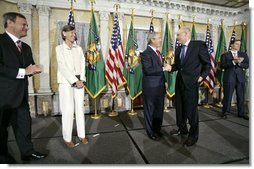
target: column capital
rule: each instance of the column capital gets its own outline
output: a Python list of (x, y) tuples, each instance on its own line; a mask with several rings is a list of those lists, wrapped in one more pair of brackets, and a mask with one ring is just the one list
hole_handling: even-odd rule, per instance
[(26, 14), (31, 15), (32, 14), (32, 10), (33, 8), (32, 4), (28, 3), (24, 3), (18, 2), (17, 7), (18, 5), (19, 10), (22, 14)]
[(41, 15), (49, 16), (50, 12), (50, 7), (45, 5), (37, 5), (36, 7), (38, 10), (38, 14)]
[(109, 19), (109, 15), (110, 13), (106, 11), (100, 11), (99, 14), (100, 16), (100, 20), (103, 21), (108, 21)]

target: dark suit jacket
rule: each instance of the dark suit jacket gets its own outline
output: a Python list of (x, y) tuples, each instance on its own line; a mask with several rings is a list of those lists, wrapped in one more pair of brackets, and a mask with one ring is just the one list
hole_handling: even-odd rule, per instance
[(20, 68), (25, 68), (31, 64), (34, 64), (34, 61), (32, 57), (32, 53), (31, 49), (27, 44), (22, 42), (22, 50), (20, 53), (19, 51), (12, 39), (11, 39), (7, 33), (3, 33), (5, 34), (0, 34), (0, 106), (14, 108), (18, 107), (21, 103), (24, 97), (28, 95), (28, 83), (27, 76), (23, 79), (17, 79), (16, 77)]
[(155, 95), (153, 94), (163, 95), (165, 92), (165, 79), (163, 71), (163, 66), (158, 57), (156, 53), (152, 48), (148, 46), (146, 50), (142, 53), (141, 54), (141, 59), (143, 74), (143, 79), (142, 83), (143, 91), (144, 94)]
[(232, 63), (233, 57), (232, 52), (231, 51), (224, 53), (221, 57), (221, 63), (220, 65), (221, 69), (224, 69), (223, 81), (226, 82), (245, 82), (245, 73), (243, 69), (247, 69), (249, 66), (249, 59), (246, 53), (238, 51), (238, 57), (243, 57), (244, 59), (242, 63), (235, 65)]
[(197, 82), (197, 81), (200, 76), (204, 79), (205, 79), (210, 71), (211, 67), (210, 57), (208, 53), (208, 50), (204, 41), (190, 41), (185, 56), (183, 64), (181, 66), (180, 59), (181, 46), (176, 49), (175, 54), (175, 63), (172, 67), (172, 71), (174, 71), (178, 70), (177, 77), (178, 78), (182, 78), (183, 81), (186, 87), (190, 87), (198, 83)]

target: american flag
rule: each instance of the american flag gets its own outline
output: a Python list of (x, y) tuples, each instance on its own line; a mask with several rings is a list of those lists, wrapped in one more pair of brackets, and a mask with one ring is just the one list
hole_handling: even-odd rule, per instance
[[(71, 7), (69, 16), (68, 21), (68, 25), (71, 25), (75, 27), (74, 15), (73, 8), (72, 9)], [(77, 43), (77, 36), (76, 36), (75, 36), (75, 40)], [(75, 35), (77, 34), (75, 32)]]
[(212, 93), (214, 89), (215, 85), (215, 74), (216, 70), (215, 65), (215, 57), (213, 43), (210, 30), (209, 24), (207, 25), (206, 38), (206, 43), (208, 50), (208, 54), (209, 52), (212, 67), (208, 75), (204, 81), (205, 85), (210, 89), (210, 93)]
[(68, 25), (71, 25), (75, 27), (74, 14), (72, 9), (71, 8), (68, 20)]
[(125, 79), (123, 74), (124, 62), (124, 54), (123, 47), (121, 39), (120, 29), (119, 25), (118, 18), (117, 14), (115, 14), (114, 19), (113, 31), (112, 32), (111, 41), (109, 51), (109, 55), (106, 62), (106, 77), (108, 81), (112, 88), (112, 97), (114, 98), (117, 94), (117, 88), (125, 84), (126, 83), (126, 79)]
[(232, 33), (229, 45), (228, 50), (229, 51), (231, 51), (232, 47), (231, 46), (231, 42), (235, 40), (236, 36), (235, 28), (234, 26)]
[[(180, 45), (181, 47), (181, 45), (176, 37), (175, 44), (175, 51)], [(181, 26), (180, 27), (180, 23), (178, 26), (179, 30)]]
[(152, 19), (150, 23), (149, 33), (150, 32), (154, 32), (153, 19)]

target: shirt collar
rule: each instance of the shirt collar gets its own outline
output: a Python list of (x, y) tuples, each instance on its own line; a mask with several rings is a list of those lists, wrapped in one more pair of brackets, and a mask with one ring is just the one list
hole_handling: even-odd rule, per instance
[[(63, 45), (66, 49), (70, 49), (70, 48), (66, 43), (64, 40)], [(76, 47), (77, 45), (75, 41), (72, 46), (72, 48)]]
[(184, 45), (185, 45), (187, 48), (191, 40), (190, 38)]
[(147, 46), (151, 47), (155, 52), (156, 53), (157, 53), (156, 50), (159, 50), (150, 45)]
[(6, 32), (10, 37), (13, 41), (15, 43), (19, 40), (21, 39), (19, 39), (14, 35), (10, 33), (7, 31)]

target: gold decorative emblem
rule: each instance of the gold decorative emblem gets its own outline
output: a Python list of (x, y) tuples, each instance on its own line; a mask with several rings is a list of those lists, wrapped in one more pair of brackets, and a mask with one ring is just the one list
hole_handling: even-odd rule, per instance
[(136, 67), (140, 61), (140, 60), (139, 56), (137, 56), (134, 49), (130, 49), (129, 51), (128, 62), (129, 67), (132, 68)]
[(172, 49), (169, 49), (165, 58), (166, 63), (170, 64), (170, 65), (174, 64), (175, 61), (174, 52)]
[(93, 64), (97, 62), (100, 58), (100, 53), (97, 49), (96, 43), (91, 43), (88, 47), (88, 49), (86, 53), (87, 61), (90, 63), (88, 64)]

